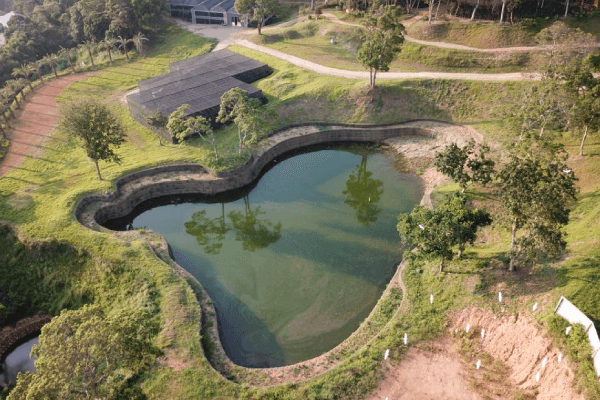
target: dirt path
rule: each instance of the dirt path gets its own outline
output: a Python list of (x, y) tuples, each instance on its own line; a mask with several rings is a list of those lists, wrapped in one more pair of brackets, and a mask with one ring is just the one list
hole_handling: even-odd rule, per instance
[[(442, 48), (458, 50), (491, 53), (506, 53), (517, 52), (538, 51), (547, 50), (550, 46), (527, 46), (513, 47), (491, 48), (486, 48), (484, 49), (451, 43), (434, 41), (427, 41), (414, 38), (405, 33), (404, 37), (406, 41), (412, 42), (423, 45)], [(346, 22), (339, 19), (334, 15), (329, 13), (322, 13), (323, 16), (332, 22), (344, 25), (355, 26), (360, 26), (362, 25)], [(403, 24), (406, 27), (419, 20), (428, 13), (422, 13), (404, 21)]]
[[(376, 79), (437, 79), (460, 80), (489, 81), (503, 82), (512, 81), (537, 80), (541, 79), (541, 74), (535, 73), (504, 73), (494, 74), (472, 73), (419, 72), (379, 72)], [(369, 79), (369, 72), (365, 71), (351, 71), (328, 67), (273, 49), (253, 43), (245, 39), (236, 39), (231, 44), (239, 45), (275, 57), (320, 74), (355, 79)]]
[(0, 163), (0, 176), (4, 175), (13, 169), (18, 168), (24, 159), (28, 157), (34, 158), (42, 153), (46, 148), (46, 142), (51, 135), (58, 120), (58, 106), (56, 98), (66, 86), (74, 82), (87, 78), (88, 74), (77, 74), (64, 76), (40, 86), (36, 87), (33, 94), (29, 94), (25, 102), (21, 102), (21, 109), (16, 111), (16, 119), (11, 122), (11, 129), (6, 130), (10, 145), (8, 151)]

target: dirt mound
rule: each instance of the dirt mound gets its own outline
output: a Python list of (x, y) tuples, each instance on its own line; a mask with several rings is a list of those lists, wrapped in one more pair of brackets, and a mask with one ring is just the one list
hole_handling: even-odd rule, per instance
[(442, 341), (423, 348), (415, 347), (411, 348), (407, 356), (398, 367), (384, 368), (384, 379), (376, 391), (372, 393), (368, 400), (380, 400), (384, 399), (395, 400), (478, 400), (482, 398), (470, 389), (469, 383), (464, 377), (465, 371), (450, 339), (446, 339)]
[[(378, 387), (367, 399), (372, 400), (409, 400), (474, 400), (478, 399), (573, 400), (584, 400), (584, 396), (576, 393), (573, 387), (573, 373), (566, 358), (558, 361), (559, 351), (552, 347), (551, 339), (544, 336), (532, 319), (525, 315), (498, 317), (488, 310), (473, 307), (459, 311), (451, 318), (449, 331), (450, 335), (436, 341), (422, 343), (410, 349), (406, 357), (397, 365), (387, 364), (383, 369), (383, 378)], [(483, 328), (485, 332), (483, 340), (480, 333)], [(464, 332), (468, 323), (469, 333)], [(477, 369), (477, 360), (482, 364)], [(539, 372), (539, 382), (535, 378)]]
[[(543, 335), (529, 316), (521, 315), (500, 318), (494, 315), (491, 311), (478, 308), (469, 308), (460, 311), (453, 317), (452, 330), (465, 330), (466, 326), (470, 324), (472, 335), (471, 340), (479, 341), (482, 348), (492, 357), (505, 363), (510, 369), (509, 377), (520, 389), (529, 390), (536, 394), (536, 400), (584, 400), (583, 396), (574, 392), (573, 387), (573, 373), (568, 364), (568, 360), (564, 358), (559, 363), (559, 351), (552, 347), (551, 339)], [(481, 329), (485, 329), (485, 337), (481, 339)], [(535, 378), (539, 372), (539, 383)]]

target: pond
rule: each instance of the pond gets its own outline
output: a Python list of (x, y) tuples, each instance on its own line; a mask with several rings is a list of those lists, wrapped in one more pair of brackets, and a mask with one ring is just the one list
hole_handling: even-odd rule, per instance
[(117, 230), (146, 227), (162, 234), (170, 245), (174, 259), (203, 285), (215, 304), (222, 343), (227, 354), (236, 364), (253, 367), (269, 367), (293, 364), (319, 355), (331, 349), (348, 337), (370, 313), (402, 259), (396, 226), (398, 213), (410, 211), (420, 200), (423, 189), (417, 177), (397, 172), (395, 160), (364, 146), (354, 145), (346, 148), (315, 149), (276, 160), (252, 188), (225, 198), (166, 198), (153, 200), (141, 205), (126, 218), (110, 221), (105, 226)]
[(24, 342), (18, 346), (6, 356), (2, 363), (0, 373), (0, 381), (4, 386), (10, 382), (13, 386), (15, 384), (17, 375), (20, 372), (35, 372), (34, 359), (30, 357), (30, 352), (32, 347), (37, 344), (39, 338), (35, 337)]

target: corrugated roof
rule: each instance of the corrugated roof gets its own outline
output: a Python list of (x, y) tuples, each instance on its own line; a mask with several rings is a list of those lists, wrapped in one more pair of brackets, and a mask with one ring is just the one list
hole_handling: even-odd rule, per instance
[(214, 113), (214, 108), (219, 106), (222, 94), (235, 87), (239, 87), (247, 91), (249, 95), (260, 96), (262, 91), (247, 84), (270, 74), (270, 68), (265, 64), (226, 50), (222, 50), (175, 63), (170, 65), (171, 73), (140, 82), (140, 92), (127, 96), (128, 102), (135, 102), (151, 112), (160, 108), (168, 115), (182, 104), (190, 104), (189, 114), (206, 113)]

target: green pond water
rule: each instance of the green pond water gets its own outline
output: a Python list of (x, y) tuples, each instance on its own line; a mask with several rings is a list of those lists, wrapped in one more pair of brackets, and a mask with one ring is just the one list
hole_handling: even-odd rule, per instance
[(364, 147), (347, 149), (321, 150), (294, 156), (273, 164), (252, 189), (226, 200), (206, 199), (204, 203), (191, 203), (189, 198), (172, 198), (142, 205), (127, 218), (106, 224), (113, 229), (146, 227), (162, 234), (171, 246), (174, 259), (202, 283), (216, 306), (222, 343), (229, 357), (240, 366), (263, 367), (288, 365), (317, 356), (331, 349), (348, 337), (368, 315), (380, 297), (401, 259), (401, 251), (396, 225), (398, 213), (409, 212), (422, 196), (422, 188), (417, 178), (397, 171), (394, 160)]

